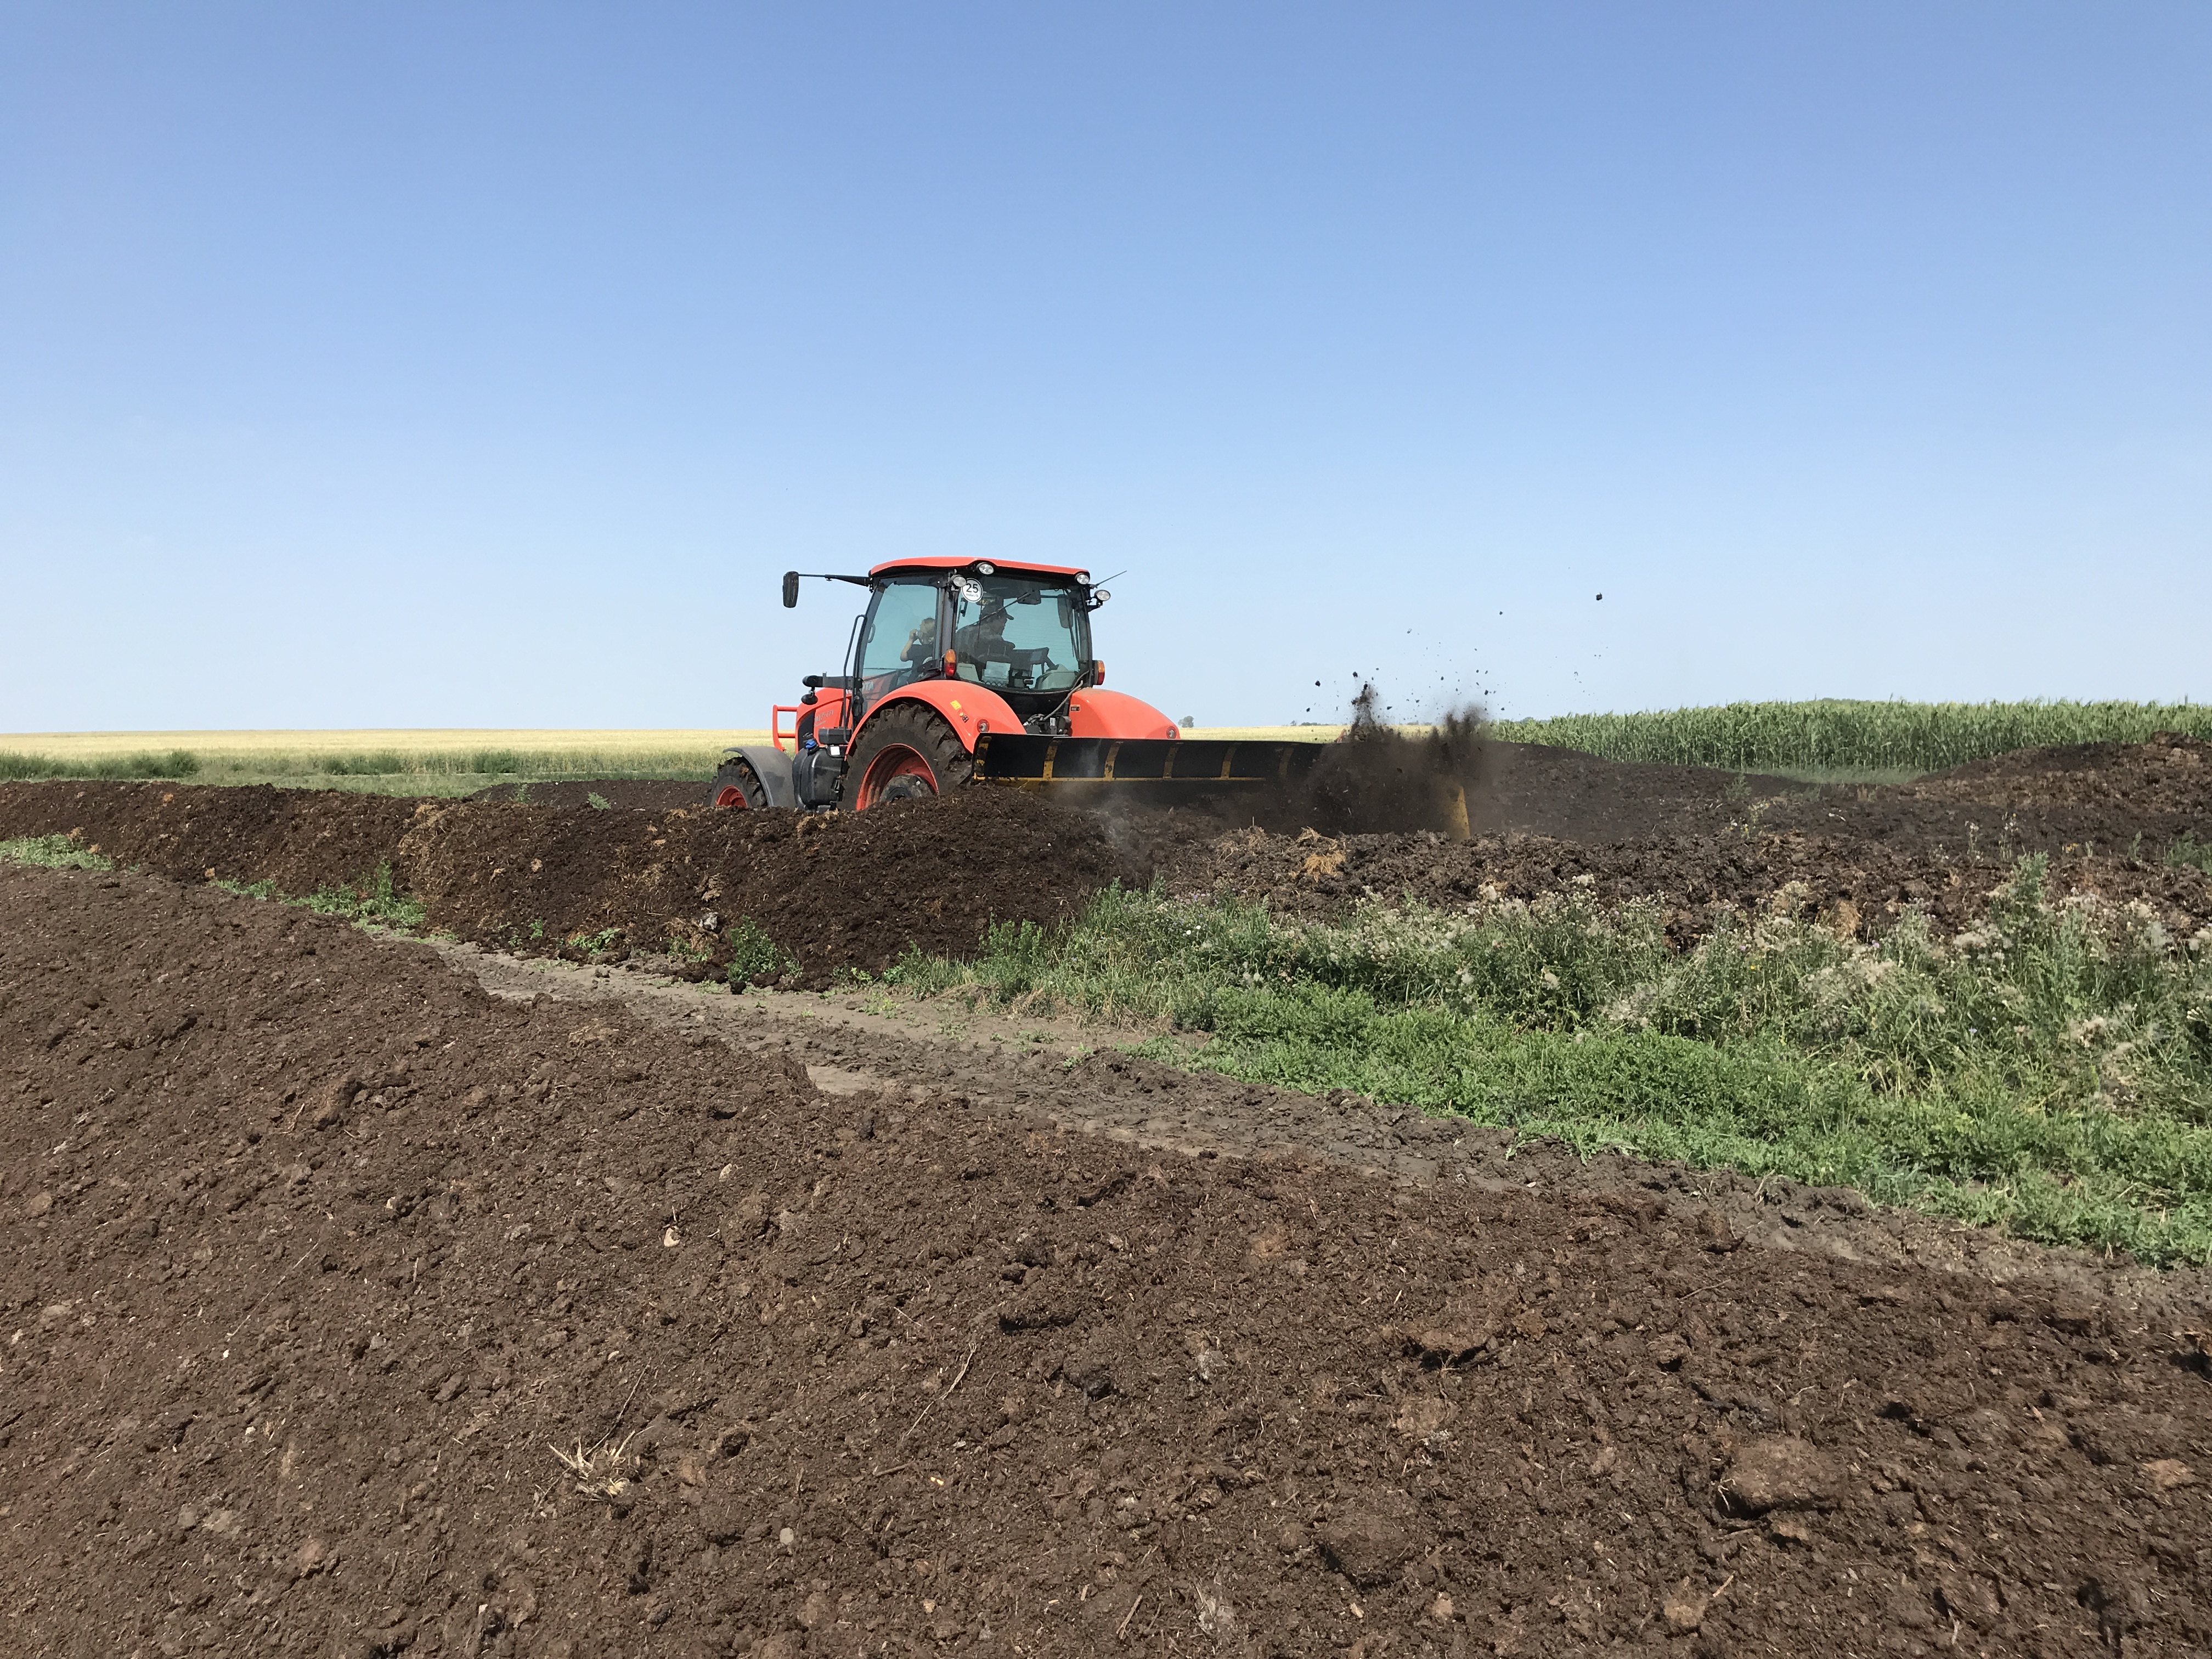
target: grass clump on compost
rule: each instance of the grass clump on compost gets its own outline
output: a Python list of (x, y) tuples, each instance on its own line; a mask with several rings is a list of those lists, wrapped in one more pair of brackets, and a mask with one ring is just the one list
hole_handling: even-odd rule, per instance
[[(373, 873), (349, 882), (327, 883), (304, 896), (283, 893), (270, 879), (248, 884), (217, 878), (207, 884), (244, 897), (270, 900), (350, 921), (401, 931), (419, 931), (427, 921), (423, 905), (395, 888), (392, 867), (386, 862)], [(0, 862), (36, 867), (108, 871), (115, 868), (117, 861), (70, 835), (53, 834), (0, 840)]]
[(0, 860), (34, 867), (106, 870), (113, 867), (112, 860), (66, 835), (52, 834), (44, 836), (0, 839)]

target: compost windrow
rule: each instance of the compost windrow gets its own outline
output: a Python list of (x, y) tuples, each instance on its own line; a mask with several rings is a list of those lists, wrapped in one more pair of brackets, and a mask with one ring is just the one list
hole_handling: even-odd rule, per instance
[(939, 801), (899, 802), (855, 816), (715, 811), (699, 804), (664, 811), (367, 797), (326, 792), (73, 782), (0, 787), (0, 836), (64, 833), (120, 862), (188, 881), (272, 882), (279, 891), (301, 896), (326, 887), (371, 890), (380, 873), (423, 906), (430, 928), (522, 951), (666, 955), (670, 970), (702, 977), (724, 974), (733, 955), (765, 934), (781, 953), (769, 977), (793, 963), (803, 982), (823, 983), (846, 969), (880, 970), (911, 950), (952, 957), (974, 954), (992, 923), (1054, 925), (1073, 917), (1097, 890), (1136, 874), (1094, 821), (1011, 790), (971, 789)]
[[(520, 951), (650, 956), (690, 976), (723, 975), (735, 960), (820, 986), (849, 968), (878, 972), (910, 949), (957, 957), (975, 951), (993, 923), (1056, 925), (1113, 882), (1239, 896), (1291, 915), (1333, 915), (1370, 900), (1457, 907), (1561, 891), (1659, 904), (1678, 943), (1701, 938), (1727, 913), (1790, 906), (1868, 937), (1920, 913), (1945, 932), (1972, 925), (2023, 854), (2047, 858), (2049, 891), (2144, 905), (2179, 938), (2212, 924), (2212, 875), (2167, 853), (2212, 843), (2212, 747), (2190, 738), (2027, 751), (1894, 787), (1819, 789), (1699, 769), (1618, 765), (1569, 751), (1495, 744), (1467, 727), (1422, 742), (1372, 731), (1312, 773), (1304, 824), (1243, 823), (1220, 809), (1086, 815), (1015, 790), (984, 787), (854, 815), (715, 811), (696, 804), (641, 806), (441, 801), (258, 787), (56, 782), (0, 785), (0, 836), (64, 834), (120, 861), (190, 881), (267, 882), (294, 896), (331, 886), (374, 889), (380, 871), (424, 906), (430, 927)], [(1362, 830), (1391, 801), (1413, 817), (1436, 818), (1446, 783), (1462, 790), (1471, 839), (1433, 829)]]
[(124, 873), (0, 870), (0, 1037), (9, 1343), (0, 1352), (0, 1582), (22, 1652), (786, 1656), (966, 1651), (1578, 1655), (1672, 1640), (1674, 1651), (2180, 1656), (2208, 1648), (2212, 1393), (2201, 1338), (1961, 1278), (1770, 1252), (1631, 1191), (1571, 1200), (1382, 1180), (1299, 1160), (1193, 1157), (1037, 1132), (921, 1084), (825, 1098), (787, 1053), (649, 1026), (605, 1004), (495, 1001), (421, 946), (385, 944), (316, 915)]

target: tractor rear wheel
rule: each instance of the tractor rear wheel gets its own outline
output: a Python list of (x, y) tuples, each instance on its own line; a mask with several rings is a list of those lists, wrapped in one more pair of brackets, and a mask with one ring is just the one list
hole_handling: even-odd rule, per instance
[(717, 771), (708, 801), (713, 807), (758, 810), (769, 805), (767, 789), (750, 761), (741, 757), (725, 761)]
[(968, 783), (973, 776), (974, 759), (949, 724), (922, 704), (911, 703), (886, 709), (866, 721), (850, 756), (850, 775), (856, 778), (852, 805), (856, 811), (889, 801), (939, 795)]

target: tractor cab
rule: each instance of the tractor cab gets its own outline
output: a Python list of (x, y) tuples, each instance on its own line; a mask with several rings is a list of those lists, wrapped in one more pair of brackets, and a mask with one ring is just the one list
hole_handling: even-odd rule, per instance
[(1087, 573), (1050, 567), (1009, 566), (985, 561), (951, 568), (906, 566), (881, 567), (871, 574), (872, 595), (855, 638), (854, 690), (863, 708), (919, 679), (945, 678), (986, 688), (1007, 703), (1032, 732), (1064, 732), (1070, 695), (1095, 681), (1097, 665), (1091, 657), (1089, 613), (1103, 599), (1088, 584)]
[[(1285, 779), (1293, 760), (1254, 745), (1185, 745), (1176, 723), (1141, 700), (1104, 688), (1104, 664), (1093, 657), (1090, 616), (1110, 597), (1079, 568), (938, 556), (885, 562), (862, 575), (819, 574), (869, 590), (865, 611), (854, 621), (839, 673), (808, 675), (803, 699), (772, 710), (771, 744), (737, 747), (718, 773), (710, 800), (715, 806), (863, 810), (884, 802), (933, 794), (979, 780), (999, 780), (1026, 788), (1152, 781), (1182, 799), (1194, 787)], [(785, 574), (783, 604), (796, 605), (803, 574)]]

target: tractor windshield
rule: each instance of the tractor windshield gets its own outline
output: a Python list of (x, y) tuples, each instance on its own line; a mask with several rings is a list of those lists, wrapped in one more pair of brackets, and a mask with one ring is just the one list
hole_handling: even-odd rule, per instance
[(957, 677), (1000, 690), (1056, 691), (1073, 690), (1082, 683), (1090, 656), (1088, 615), (1081, 592), (1071, 584), (1008, 574), (977, 578), (955, 592), (952, 643)]
[(939, 612), (942, 590), (937, 582), (925, 579), (889, 580), (878, 592), (868, 613), (860, 647), (860, 672), (865, 699), (870, 703), (893, 689), (935, 671), (942, 648), (938, 640)]

